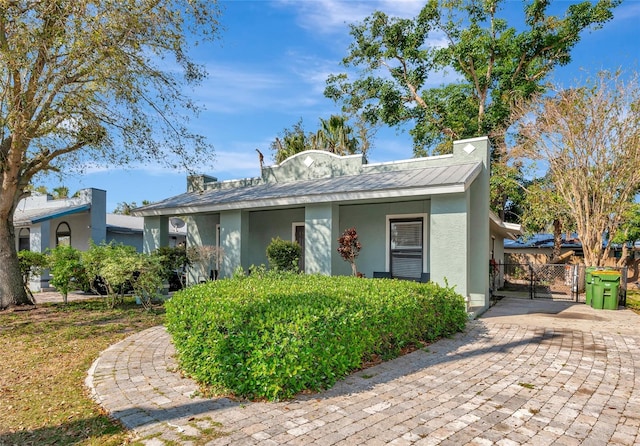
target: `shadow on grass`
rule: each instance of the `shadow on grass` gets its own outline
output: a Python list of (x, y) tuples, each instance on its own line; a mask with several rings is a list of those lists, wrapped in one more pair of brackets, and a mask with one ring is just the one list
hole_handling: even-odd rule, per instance
[(90, 440), (94, 441), (90, 444), (101, 445), (119, 445), (123, 443), (124, 436), (129, 435), (123, 427), (105, 416), (94, 416), (94, 417), (71, 420), (65, 423), (51, 426), (45, 426), (29, 430), (22, 430), (14, 432), (0, 432), (0, 446), (18, 445), (23, 446), (31, 445), (35, 446), (46, 445), (71, 445)]

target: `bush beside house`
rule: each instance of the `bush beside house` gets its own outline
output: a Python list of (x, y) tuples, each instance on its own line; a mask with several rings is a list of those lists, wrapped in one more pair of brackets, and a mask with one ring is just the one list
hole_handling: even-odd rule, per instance
[(266, 249), (266, 254), (271, 268), (279, 270), (298, 272), (298, 263), (301, 253), (301, 246), (295, 241), (287, 241), (278, 237), (273, 239)]
[(242, 398), (275, 400), (289, 398), (305, 390), (317, 391), (332, 386), (338, 379), (376, 359), (388, 359), (398, 356), (404, 348), (415, 347), (462, 330), (467, 320), (465, 300), (451, 289), (431, 283), (421, 284), (405, 281), (285, 274), (276, 272), (207, 283), (179, 291), (166, 304), (168, 330), (172, 334), (182, 368), (190, 375), (216, 393), (230, 393)]

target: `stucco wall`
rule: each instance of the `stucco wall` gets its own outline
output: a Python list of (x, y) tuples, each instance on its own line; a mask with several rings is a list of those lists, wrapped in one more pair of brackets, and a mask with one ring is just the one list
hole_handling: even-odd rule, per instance
[[(90, 213), (81, 213), (67, 216), (60, 218), (52, 219), (50, 223), (50, 233), (49, 246), (53, 249), (56, 245), (56, 231), (60, 223), (65, 222), (69, 224), (71, 235), (71, 245), (78, 250), (84, 251), (88, 249), (91, 236)], [(101, 239), (95, 242), (100, 243)]]
[[(339, 231), (340, 235), (346, 229), (355, 227), (358, 234), (358, 238), (362, 245), (359, 257), (355, 260), (359, 271), (367, 277), (372, 277), (374, 271), (387, 271), (387, 260), (389, 249), (386, 239), (389, 229), (387, 225), (387, 215), (417, 214), (430, 214), (430, 200), (425, 200), (414, 201), (340, 206), (340, 218)], [(334, 274), (347, 275), (351, 274), (350, 265), (337, 254), (334, 266)], [(428, 272), (429, 265), (428, 250), (429, 239), (424, 241), (424, 254), (426, 258), (426, 264), (423, 268), (423, 272)], [(428, 217), (423, 224), (429, 225)]]
[(273, 238), (279, 237), (283, 240), (292, 241), (292, 224), (295, 222), (304, 224), (305, 214), (304, 208), (289, 209), (268, 211), (258, 211), (249, 213), (249, 234), (250, 238), (249, 249), (249, 261), (250, 265), (268, 265), (268, 260), (266, 254), (267, 247)]
[(110, 233), (110, 231), (107, 235), (107, 243), (113, 242), (117, 244), (122, 244), (135, 247), (138, 252), (143, 252), (143, 239), (142, 234), (138, 233), (130, 234)]

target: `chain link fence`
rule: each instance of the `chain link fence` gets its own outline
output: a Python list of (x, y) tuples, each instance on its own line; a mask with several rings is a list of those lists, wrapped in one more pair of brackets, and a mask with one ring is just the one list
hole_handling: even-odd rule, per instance
[[(580, 302), (586, 302), (585, 287), (586, 266), (569, 264), (517, 264), (513, 263), (501, 264), (490, 262), (490, 276), (491, 296), (494, 301), (502, 297), (515, 297), (542, 298)], [(608, 267), (605, 269), (619, 271), (621, 275), (619, 290), (619, 301), (621, 305), (626, 305), (627, 275), (627, 267)]]

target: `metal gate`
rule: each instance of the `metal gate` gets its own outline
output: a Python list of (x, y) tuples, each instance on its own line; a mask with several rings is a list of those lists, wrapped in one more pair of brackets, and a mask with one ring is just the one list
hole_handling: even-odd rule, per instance
[[(492, 298), (497, 299), (501, 297), (517, 297), (542, 298), (580, 302), (586, 302), (585, 289), (585, 275), (586, 269), (585, 265), (559, 264), (497, 264), (491, 261), (490, 268), (490, 278)], [(621, 282), (619, 288), (619, 299), (622, 305), (626, 305), (627, 273), (627, 267), (607, 267), (607, 269), (621, 271)]]

